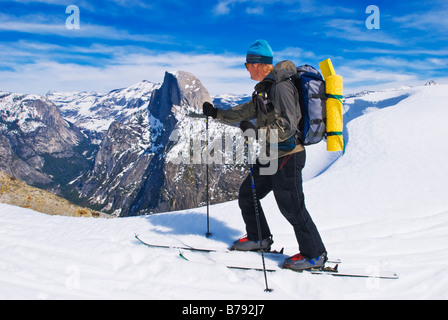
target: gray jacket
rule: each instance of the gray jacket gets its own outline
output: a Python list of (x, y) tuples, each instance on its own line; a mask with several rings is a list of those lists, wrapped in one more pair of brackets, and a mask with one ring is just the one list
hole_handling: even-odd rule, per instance
[[(251, 101), (245, 103), (228, 110), (222, 110), (218, 109), (217, 118), (228, 123), (236, 123), (245, 120), (249, 120), (256, 119), (257, 129), (267, 129), (267, 138), (269, 142), (270, 129), (278, 129), (278, 141), (282, 142), (295, 135), (297, 132), (301, 115), (299, 100), (299, 94), (292, 81), (285, 81), (294, 76), (297, 72), (296, 68), (293, 62), (286, 60), (277, 64), (271, 73), (269, 73), (263, 81), (258, 83), (255, 87), (255, 93)], [(279, 150), (279, 157), (305, 150), (302, 145), (297, 145), (295, 149), (287, 151)], [(266, 109), (262, 110), (261, 102), (257, 98), (257, 93), (262, 93), (268, 91), (267, 96), (269, 100), (265, 99)]]

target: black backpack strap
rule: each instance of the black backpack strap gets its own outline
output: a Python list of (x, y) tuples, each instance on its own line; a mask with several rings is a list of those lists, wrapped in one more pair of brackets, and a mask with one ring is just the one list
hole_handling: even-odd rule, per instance
[(252, 98), (253, 98), (257, 111), (259, 110), (265, 114), (271, 112), (274, 108), (269, 96), (270, 89), (272, 85), (275, 81), (268, 79), (258, 83), (255, 87), (255, 91)]

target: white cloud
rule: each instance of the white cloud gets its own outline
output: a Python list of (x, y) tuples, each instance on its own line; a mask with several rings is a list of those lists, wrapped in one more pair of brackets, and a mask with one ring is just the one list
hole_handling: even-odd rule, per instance
[[(214, 13), (217, 15), (225, 15), (230, 14), (235, 7), (239, 4), (247, 3), (248, 7), (243, 11), (248, 14), (255, 14), (259, 15), (272, 12), (268, 9), (280, 4), (284, 6), (283, 16), (289, 13), (294, 14), (295, 18), (297, 18), (297, 14), (303, 14), (309, 17), (312, 16), (324, 16), (345, 13), (353, 13), (354, 9), (350, 8), (340, 7), (333, 4), (330, 6), (320, 3), (322, 1), (308, 0), (237, 0), (219, 0), (214, 9)], [(281, 17), (285, 19), (285, 16)]]
[(220, 0), (214, 9), (214, 13), (217, 15), (226, 15), (230, 13), (231, 9), (235, 4), (240, 3), (248, 2), (248, 0)]
[(344, 86), (344, 94), (359, 92), (363, 90), (384, 90), (398, 88), (402, 86), (422, 86), (429, 80), (435, 80), (440, 83), (448, 83), (448, 78), (428, 78), (422, 77), (419, 73), (402, 71), (398, 71), (391, 69), (384, 68), (379, 65), (363, 65), (361, 61), (354, 61), (349, 64), (341, 65), (337, 67), (337, 73), (343, 76)]
[[(163, 81), (164, 73), (182, 70), (190, 72), (197, 76), (212, 95), (230, 93), (249, 94), (253, 91), (254, 81), (250, 80), (249, 75), (244, 66), (245, 56), (230, 54), (206, 54), (195, 52), (190, 53), (173, 51), (165, 52), (146, 49), (138, 46), (116, 46), (95, 44), (88, 47), (74, 46), (64, 47), (60, 45), (23, 41), (12, 43), (0, 43), (0, 91), (43, 94), (50, 90), (65, 91), (92, 91), (105, 92), (118, 88), (126, 87), (143, 80), (159, 83)], [(338, 74), (343, 75), (346, 92), (354, 92), (366, 89), (386, 88), (422, 84), (429, 80), (421, 74), (430, 74), (448, 62), (445, 56), (432, 56), (425, 59), (412, 61), (402, 56), (381, 56), (370, 59), (353, 59), (349, 61), (341, 57), (333, 57)], [(296, 63), (316, 63), (322, 59), (314, 53), (293, 47), (288, 47), (275, 53), (277, 62), (283, 59), (290, 59)], [(443, 79), (431, 78), (443, 84)]]
[(379, 43), (396, 45), (397, 46), (402, 44), (402, 40), (401, 40), (390, 35), (384, 30), (368, 30), (365, 26), (365, 20), (341, 19), (331, 19), (324, 24), (324, 33), (330, 38), (337, 38), (346, 39), (351, 41), (364, 42), (372, 42)]
[(246, 13), (256, 15), (263, 15), (264, 13), (264, 8), (260, 6), (255, 6), (257, 7), (250, 7), (246, 9)]
[(446, 33), (448, 30), (448, 5), (444, 2), (439, 4), (433, 8), (427, 8), (427, 10), (406, 15), (393, 17), (392, 20), (400, 24), (401, 28), (411, 29), (415, 29), (430, 32), (429, 36), (433, 36), (437, 35), (441, 36)]
[(20, 17), (10, 16), (0, 13), (0, 31), (13, 31), (32, 34), (45, 35), (51, 35), (62, 36), (70, 38), (95, 38), (111, 40), (121, 40), (168, 44), (172, 42), (171, 38), (165, 35), (147, 34), (133, 34), (123, 29), (118, 29), (114, 27), (84, 23), (81, 18), (80, 25), (80, 29), (66, 29), (66, 19), (70, 15), (61, 15), (62, 18), (50, 17), (40, 14), (33, 14)]
[[(226, 93), (251, 93), (255, 84), (250, 78), (244, 66), (245, 57), (229, 55), (171, 52), (160, 52), (132, 46), (111, 46), (97, 45), (89, 47), (71, 47), (65, 48), (54, 45), (24, 42), (12, 44), (0, 44), (0, 91), (8, 91), (26, 93), (44, 94), (50, 90), (65, 91), (92, 91), (105, 92), (118, 88), (126, 87), (142, 80), (148, 80), (155, 83), (162, 82), (165, 71), (173, 72), (177, 70), (182, 70), (190, 72), (197, 76), (212, 95)], [(68, 60), (73, 62), (68, 63), (59, 61)], [(95, 57), (99, 52), (103, 57)]]
[(369, 47), (362, 47), (360, 48), (350, 48), (344, 49), (344, 52), (369, 53), (383, 54), (394, 55), (407, 56), (411, 55), (416, 56), (416, 55), (439, 56), (448, 56), (448, 48), (430, 49), (417, 49), (397, 48), (389, 49)]
[(279, 61), (288, 59), (296, 62), (313, 59), (314, 61), (316, 58), (316, 56), (314, 52), (309, 51), (305, 51), (304, 49), (297, 47), (288, 47), (276, 52), (275, 50), (274, 55), (276, 60)]

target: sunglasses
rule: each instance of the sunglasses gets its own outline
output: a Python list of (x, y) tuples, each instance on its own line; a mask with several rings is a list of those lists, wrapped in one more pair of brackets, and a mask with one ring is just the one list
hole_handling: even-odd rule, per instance
[(246, 62), (245, 65), (246, 69), (249, 69), (249, 65), (254, 65), (257, 63), (250, 63)]

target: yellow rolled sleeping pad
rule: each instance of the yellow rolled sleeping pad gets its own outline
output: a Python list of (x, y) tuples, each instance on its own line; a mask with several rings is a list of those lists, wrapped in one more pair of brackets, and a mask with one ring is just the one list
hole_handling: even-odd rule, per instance
[(343, 80), (341, 76), (336, 74), (330, 59), (327, 59), (319, 63), (320, 68), (326, 84), (326, 93), (327, 97), (326, 106), (327, 151), (344, 151), (343, 128)]

